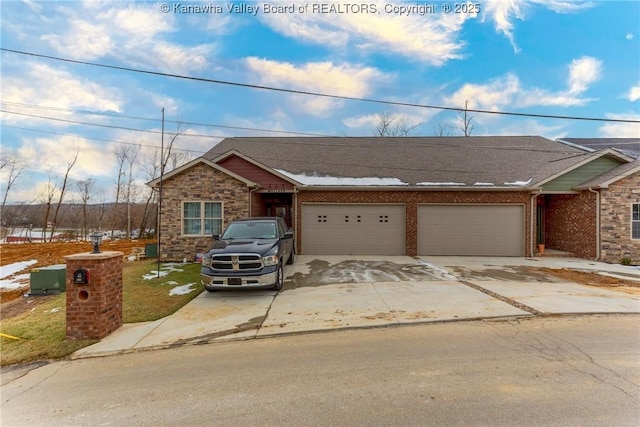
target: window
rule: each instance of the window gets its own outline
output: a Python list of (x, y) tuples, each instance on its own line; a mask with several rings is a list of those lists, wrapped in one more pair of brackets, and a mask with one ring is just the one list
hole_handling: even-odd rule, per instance
[(196, 235), (201, 236), (203, 235), (210, 236), (214, 234), (221, 234), (222, 230), (222, 202), (183, 202), (183, 235)]
[(632, 233), (632, 239), (640, 239), (640, 203), (632, 204), (632, 219), (631, 223)]

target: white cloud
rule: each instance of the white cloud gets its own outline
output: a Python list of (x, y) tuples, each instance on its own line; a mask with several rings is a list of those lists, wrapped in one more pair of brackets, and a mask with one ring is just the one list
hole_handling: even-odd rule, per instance
[(572, 13), (593, 7), (594, 3), (590, 2), (570, 0), (488, 0), (483, 4), (482, 17), (483, 22), (487, 17), (493, 21), (497, 32), (504, 34), (510, 42), (515, 52), (519, 52), (520, 50), (517, 45), (514, 34), (515, 26), (514, 21), (519, 20), (523, 21), (527, 11), (531, 4), (536, 4), (551, 10), (557, 13)]
[[(329, 15), (322, 13), (297, 13), (263, 14), (260, 19), (274, 30), (288, 37), (308, 43), (336, 48), (351, 46), (363, 51), (397, 55), (438, 66), (450, 60), (461, 58), (464, 43), (457, 40), (462, 26), (466, 20), (475, 18), (475, 14), (447, 14), (443, 13), (409, 14), (401, 14), (392, 8), (398, 4), (378, 1), (367, 4), (379, 13), (337, 13)], [(309, 3), (309, 8), (330, 5), (348, 10), (351, 2), (335, 2), (319, 3)]]
[[(290, 63), (250, 57), (244, 61), (250, 73), (258, 78), (261, 84), (274, 86), (282, 88), (323, 93), (348, 97), (361, 97), (371, 93), (372, 85), (388, 77), (372, 67), (360, 67), (347, 64), (336, 65), (330, 62), (323, 62), (307, 63), (301, 66)], [(298, 104), (303, 104), (306, 113), (314, 115), (324, 115), (340, 103), (335, 99), (297, 95), (291, 98)]]
[(84, 60), (93, 60), (116, 55), (118, 60), (137, 67), (146, 66), (173, 72), (187, 74), (191, 71), (203, 69), (208, 63), (208, 58), (216, 48), (214, 43), (191, 46), (168, 41), (162, 37), (175, 30), (175, 16), (169, 13), (161, 14), (158, 5), (154, 3), (137, 3), (124, 6), (120, 3), (79, 2), (76, 7), (60, 6), (57, 24), (54, 29), (44, 31), (40, 39), (47, 42), (52, 48), (66, 57)]
[(636, 86), (632, 87), (629, 91), (626, 97), (630, 100), (628, 101), (634, 102), (640, 100), (640, 84)]
[(66, 32), (59, 34), (46, 34), (41, 36), (42, 40), (46, 41), (57, 51), (72, 59), (92, 60), (106, 55), (112, 52), (114, 48), (114, 44), (109, 32), (108, 27), (100, 23), (92, 23), (79, 19), (69, 21)]
[(585, 57), (573, 61), (569, 66), (568, 85), (567, 89), (554, 92), (545, 89), (524, 87), (518, 77), (511, 73), (482, 84), (475, 84), (467, 83), (452, 95), (445, 98), (446, 105), (464, 107), (465, 101), (469, 101), (469, 108), (478, 108), (496, 111), (509, 107), (524, 108), (534, 106), (559, 106), (564, 107), (585, 105), (594, 99), (580, 97), (601, 75), (601, 62), (595, 58)]
[(589, 86), (601, 78), (602, 62), (594, 58), (585, 56), (581, 58), (573, 60), (569, 67), (569, 94), (580, 94), (587, 90)]
[[(123, 97), (119, 89), (100, 84), (88, 78), (74, 76), (66, 71), (54, 68), (41, 63), (24, 63), (23, 67), (25, 71), (22, 75), (4, 75), (2, 101), (9, 104), (11, 111), (34, 115), (42, 115), (68, 119), (74, 119), (73, 113), (66, 111), (48, 111), (43, 115), (43, 111), (10, 104), (23, 104), (44, 106), (56, 109), (81, 109), (118, 112), (122, 111)], [(3, 114), (3, 122), (12, 123), (28, 121), (32, 122), (37, 119), (11, 114)], [(61, 122), (49, 122), (58, 126), (68, 126), (68, 124)]]
[(628, 40), (632, 40), (634, 37), (635, 36), (631, 33), (629, 33), (624, 37)]
[[(629, 123), (612, 122), (602, 125), (598, 130), (602, 137), (613, 138), (640, 138), (640, 123)], [(610, 119), (623, 120), (631, 120), (640, 121), (640, 114), (636, 113), (629, 113), (627, 114), (607, 114), (606, 117)]]

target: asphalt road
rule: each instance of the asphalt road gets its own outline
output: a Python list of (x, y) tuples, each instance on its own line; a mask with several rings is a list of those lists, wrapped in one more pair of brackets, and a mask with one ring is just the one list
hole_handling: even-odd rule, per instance
[(640, 318), (636, 315), (613, 316), (547, 317), (516, 320), (443, 323), (364, 330), (352, 330), (203, 345), (100, 358), (50, 363), (1, 386), (1, 424), (5, 426), (48, 425), (122, 425), (126, 426), (193, 425), (238, 426), (256, 425), (319, 426), (462, 425), (466, 426), (637, 425), (640, 417)]

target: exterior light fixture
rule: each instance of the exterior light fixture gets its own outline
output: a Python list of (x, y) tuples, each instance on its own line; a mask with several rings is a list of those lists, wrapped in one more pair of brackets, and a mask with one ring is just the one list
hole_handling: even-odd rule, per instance
[(96, 254), (101, 253), (99, 246), (100, 246), (102, 239), (102, 233), (96, 231), (89, 236), (93, 245), (93, 252), (90, 253)]

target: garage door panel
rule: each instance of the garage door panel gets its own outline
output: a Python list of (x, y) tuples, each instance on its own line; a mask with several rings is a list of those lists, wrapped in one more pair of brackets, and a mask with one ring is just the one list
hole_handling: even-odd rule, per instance
[(524, 256), (524, 207), (520, 205), (421, 205), (418, 209), (418, 254), (423, 255), (472, 255), (499, 256)]
[(405, 236), (405, 209), (403, 205), (384, 205), (330, 204), (305, 204), (302, 208), (302, 242), (304, 254), (315, 254), (402, 255), (406, 253)]

